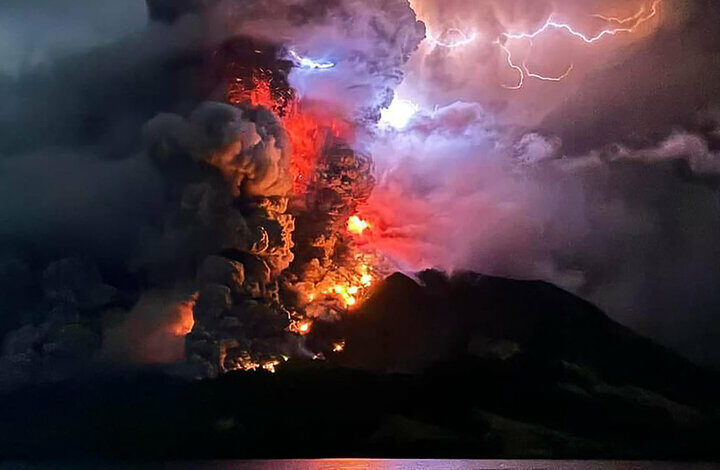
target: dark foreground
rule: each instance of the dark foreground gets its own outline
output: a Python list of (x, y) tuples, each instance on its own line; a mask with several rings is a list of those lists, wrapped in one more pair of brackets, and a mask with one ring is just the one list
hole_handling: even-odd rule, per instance
[[(197, 459), (359, 457), (581, 459), (625, 459), (689, 461), (717, 461), (720, 457), (720, 390), (716, 373), (699, 368), (614, 322), (590, 304), (548, 284), (514, 281), (470, 275), (450, 280), (427, 272), (419, 283), (399, 275), (392, 276), (339, 331), (348, 338), (346, 352), (333, 361), (289, 361), (278, 372), (232, 373), (215, 380), (187, 381), (154, 371), (97, 374), (72, 381), (26, 387), (0, 397), (0, 456), (7, 458), (70, 457)], [(401, 467), (360, 460), (360, 468), (445, 468), (435, 466)], [(276, 464), (254, 467), (228, 465), (213, 468), (289, 468)], [(542, 465), (536, 468), (647, 468), (643, 467), (559, 467)], [(292, 468), (344, 468), (312, 465)], [(488, 468), (472, 463), (463, 468)], [(506, 468), (528, 468), (513, 464)]]
[[(489, 460), (399, 460), (367, 459), (323, 459), (319, 460), (274, 460), (242, 461), (214, 461), (159, 463), (146, 463), (132, 462), (132, 468), (138, 470), (155, 470), (160, 467), (169, 470), (510, 470), (677, 470), (710, 470), (717, 469), (718, 465), (710, 463), (674, 463), (650, 462), (595, 461)], [(128, 463), (54, 463), (16, 463), (0, 464), (0, 470), (111, 470), (128, 468)]]

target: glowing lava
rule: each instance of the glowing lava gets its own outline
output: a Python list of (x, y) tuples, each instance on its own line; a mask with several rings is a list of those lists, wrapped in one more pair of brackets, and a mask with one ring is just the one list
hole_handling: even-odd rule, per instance
[(265, 370), (275, 374), (276, 371), (276, 367), (280, 365), (282, 363), (278, 360), (274, 359), (263, 363), (261, 367)]
[(355, 306), (358, 302), (359, 297), (364, 293), (366, 289), (370, 287), (374, 279), (367, 264), (362, 264), (359, 269), (360, 273), (359, 278), (355, 279), (354, 281), (337, 283), (322, 292), (327, 295), (333, 295), (339, 297), (347, 308)]
[(358, 235), (362, 235), (364, 231), (370, 227), (370, 224), (366, 221), (357, 216), (353, 216), (348, 219), (347, 226), (348, 231)]
[(290, 331), (297, 334), (301, 335), (305, 335), (309, 334), (312, 328), (312, 321), (307, 319), (302, 320), (296, 320), (292, 321), (289, 327)]
[(195, 293), (187, 300), (179, 302), (172, 307), (176, 320), (170, 327), (172, 333), (176, 336), (185, 336), (192, 332), (195, 322), (193, 313), (199, 294)]
[[(287, 270), (281, 280), (287, 288), (289, 296), (280, 299), (288, 317), (286, 331), (299, 336), (323, 336), (322, 328), (314, 331), (315, 322), (335, 321), (350, 310), (358, 307), (368, 294), (370, 286), (380, 277), (376, 271), (376, 256), (362, 253), (360, 237), (371, 227), (369, 223), (358, 216), (347, 217), (366, 196), (362, 189), (368, 187), (368, 195), (374, 183), (372, 179), (362, 180), (361, 175), (372, 170), (372, 163), (356, 156), (349, 145), (353, 140), (354, 123), (343, 119), (342, 114), (310, 100), (302, 100), (294, 90), (287, 88), (282, 78), (268, 69), (252, 70), (252, 77), (233, 81), (228, 92), (228, 101), (234, 104), (247, 103), (273, 110), (282, 123), (292, 149), (290, 169), (294, 179), (294, 186), (289, 198), (298, 217), (305, 215), (305, 211), (316, 210), (312, 204), (316, 192), (325, 185), (347, 200), (347, 212), (337, 211), (327, 224), (326, 231), (313, 235), (301, 234), (299, 238), (314, 256)], [(279, 356), (247, 351), (240, 353), (232, 349), (219, 362), (227, 364), (224, 368), (251, 371), (265, 370), (273, 373), (283, 363)], [(397, 100), (388, 116), (392, 127), (404, 127), (418, 108), (408, 101)], [(286, 59), (300, 69), (320, 72), (334, 67), (334, 63), (315, 61), (288, 50)], [(344, 341), (328, 337), (329, 342), (322, 347), (337, 353), (344, 349)], [(357, 183), (358, 189), (332, 186)]]

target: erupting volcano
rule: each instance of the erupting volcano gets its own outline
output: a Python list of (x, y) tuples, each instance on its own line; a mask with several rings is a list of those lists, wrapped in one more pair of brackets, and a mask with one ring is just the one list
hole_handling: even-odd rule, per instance
[[(720, 8), (708, 0), (99, 0), (62, 0), (36, 8), (19, 1), (0, 8), (0, 95), (0, 404), (0, 456), (53, 455), (245, 456), (426, 455), (703, 458), (717, 455), (719, 377), (703, 365), (718, 366), (720, 254), (720, 91)], [(134, 21), (125, 25), (121, 6), (140, 2)]]
[[(196, 142), (187, 142), (187, 149), (177, 149), (181, 137), (168, 118), (157, 118), (148, 126), (152, 151), (158, 162), (177, 158), (173, 153), (185, 153), (206, 167), (207, 179), (202, 184), (193, 180), (180, 189), (182, 211), (196, 211), (201, 220), (205, 211), (213, 210), (227, 233), (218, 240), (218, 250), (199, 262), (194, 326), (187, 338), (187, 357), (203, 375), (238, 369), (274, 371), (285, 360), (296, 355), (318, 358), (343, 351), (343, 340), (315, 326), (319, 323), (332, 323), (349, 314), (363, 302), (375, 283), (390, 272), (381, 255), (363, 243), (363, 233), (371, 226), (356, 213), (366, 203), (376, 184), (372, 157), (355, 149), (356, 133), (375, 125), (392, 96), (392, 87), (402, 76), (400, 68), (423, 39), (423, 28), (405, 2), (392, 2), (403, 23), (398, 31), (387, 37), (381, 28), (390, 28), (390, 16), (384, 26), (374, 17), (368, 19), (388, 57), (367, 72), (388, 86), (370, 90), (357, 106), (340, 107), (334, 99), (305, 95), (290, 84), (295, 81), (319, 79), (336, 68), (356, 66), (373, 59), (360, 49), (352, 55), (325, 60), (303, 55), (316, 49), (289, 38), (281, 43), (239, 35), (204, 52), (208, 79), (214, 96), (227, 104), (207, 103), (193, 113), (188, 124), (207, 134), (207, 145), (199, 151)], [(337, 16), (340, 4), (325, 11), (309, 6), (298, 9), (318, 23)], [(200, 16), (211, 22), (219, 11), (232, 20), (234, 5), (220, 2), (215, 8), (199, 9)], [(346, 18), (351, 31), (363, 31), (362, 18)], [(171, 12), (162, 2), (150, 2), (152, 12)], [(257, 21), (273, 13), (270, 7)], [(175, 22), (173, 14), (165, 17), (165, 21)]]
[[(425, 268), (434, 260), (417, 253), (411, 262), (407, 254), (418, 241), (394, 219), (400, 213), (415, 214), (411, 225), (422, 225), (431, 214), (416, 210), (417, 203), (385, 197), (395, 168), (388, 168), (387, 149), (381, 149), (384, 167), (377, 169), (373, 159), (374, 142), (387, 139), (394, 144), (420, 138), (448, 108), (436, 108), (431, 115), (411, 100), (395, 97), (395, 90), (403, 81), (403, 69), (425, 39), (424, 55), (470, 47), (482, 34), (451, 26), (440, 38), (429, 35), (406, 0), (393, 0), (365, 6), (349, 0), (315, 5), (311, 2), (173, 2), (150, 0), (148, 4), (153, 21), (180, 28), (190, 15), (201, 24), (202, 40), (191, 60), (199, 71), (198, 93), (203, 101), (194, 108), (158, 115), (145, 126), (147, 152), (156, 167), (167, 175), (173, 209), (166, 216), (164, 232), (151, 251), (166, 250), (167, 260), (137, 260), (136, 265), (163, 279), (164, 287), (185, 300), (184, 311), (193, 313), (172, 321), (170, 341), (186, 335), (186, 361), (200, 377), (238, 369), (274, 371), (291, 357), (321, 358), (344, 351), (346, 340), (331, 325), (354, 314), (378, 282), (398, 268)], [(551, 16), (532, 33), (501, 32), (493, 43), (506, 53), (509, 67), (520, 74), (518, 90), (527, 77), (548, 80), (512, 62), (511, 42), (536, 41), (547, 32), (557, 29), (590, 44), (606, 36), (632, 32), (657, 15), (659, 1), (627, 18), (603, 17), (599, 20), (618, 26), (589, 38)], [(348, 38), (318, 42), (325, 27), (332, 34), (344, 28)], [(127, 325), (111, 326), (111, 337), (121, 337)], [(122, 340), (108, 354), (122, 357)], [(383, 187), (372, 197), (380, 176)], [(163, 363), (169, 358), (161, 354), (156, 360)], [(185, 270), (173, 273), (179, 263)], [(157, 334), (146, 339), (155, 343)]]

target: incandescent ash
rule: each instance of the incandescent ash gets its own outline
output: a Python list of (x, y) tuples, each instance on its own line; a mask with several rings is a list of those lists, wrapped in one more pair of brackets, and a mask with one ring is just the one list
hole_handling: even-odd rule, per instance
[[(182, 373), (203, 378), (234, 369), (273, 369), (290, 356), (320, 357), (333, 349), (336, 338), (314, 338), (312, 348), (305, 346), (314, 322), (333, 321), (358, 302), (379, 274), (373, 254), (363, 252), (347, 229), (347, 220), (369, 196), (374, 186), (372, 158), (352, 148), (355, 130), (376, 121), (402, 79), (401, 67), (424, 37), (424, 28), (406, 1), (379, 2), (335, 1), (182, 1), (148, 0), (149, 31), (129, 48), (112, 48), (102, 60), (124, 61), (128, 74), (154, 75), (164, 83), (151, 101), (140, 95), (138, 109), (113, 138), (138, 143), (131, 156), (121, 160), (140, 164), (151, 177), (141, 183), (152, 190), (152, 199), (127, 206), (145, 207), (148, 213), (128, 237), (127, 257), (122, 260), (98, 260), (81, 250), (69, 250), (71, 257), (50, 264), (43, 275), (44, 293), (33, 322), (8, 334), (0, 364), (4, 386), (58, 379), (107, 364), (183, 364)], [(133, 86), (120, 67), (107, 89)], [(328, 70), (318, 74), (307, 57), (325, 57)], [(19, 262), (2, 267), (6, 270), (33, 270)], [(131, 110), (133, 95), (117, 92), (127, 100), (120, 108)], [(130, 185), (126, 190), (129, 201), (135, 192)]]

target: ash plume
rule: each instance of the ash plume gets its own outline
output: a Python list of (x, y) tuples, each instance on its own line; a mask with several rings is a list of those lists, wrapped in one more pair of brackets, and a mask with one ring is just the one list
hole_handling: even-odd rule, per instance
[[(551, 16), (591, 35), (612, 21), (592, 15), (631, 17), (651, 5), (624, 2), (432, 1), (148, 0), (148, 24), (127, 26), (130, 36), (101, 38), (53, 58), (18, 67), (0, 80), (6, 106), (0, 111), (0, 280), (18, 294), (0, 303), (8, 312), (0, 331), (6, 338), (0, 364), (9, 385), (57, 379), (106, 365), (183, 363), (186, 375), (205, 377), (236, 369), (274, 369), (288, 356), (320, 357), (333, 349), (321, 326), (346, 313), (388, 269), (419, 270), (430, 266), (552, 281), (598, 303), (616, 318), (704, 362), (718, 362), (711, 340), (719, 325), (712, 314), (717, 277), (718, 102), (712, 83), (718, 74), (715, 50), (718, 9), (709, 2), (661, 0), (657, 16), (633, 32), (588, 46), (556, 31), (536, 40), (510, 43), (509, 33), (536, 30)], [(376, 124), (395, 98), (408, 99), (420, 109), (401, 130)], [(515, 91), (518, 67), (550, 75), (573, 64), (572, 72), (560, 81), (529, 80)], [(476, 33), (466, 47), (451, 48), (432, 44), (469, 36)], [(351, 233), (346, 224), (357, 215), (368, 230)], [(523, 66), (509, 67), (503, 47), (510, 48)]]
[(529, 66), (548, 74), (574, 63), (573, 73), (559, 83), (528, 80), (520, 91), (501, 87), (515, 78), (493, 39), (503, 31), (535, 31), (550, 15), (592, 35), (600, 26), (593, 14), (628, 17), (649, 3), (587, 2), (452, 2), (446, 5), (421, 0), (412, 4), (433, 35), (476, 29), (478, 37), (469, 45), (452, 49), (425, 42), (413, 57), (398, 95), (419, 105), (421, 109), (403, 130), (383, 130), (368, 137), (366, 145), (378, 168), (378, 184), (363, 214), (375, 225), (373, 244), (411, 272), (432, 265), (449, 269), (467, 269), (519, 278), (539, 278), (557, 283), (597, 303), (613, 317), (707, 364), (717, 364), (718, 356), (709, 339), (720, 326), (710, 306), (719, 302), (710, 286), (717, 278), (717, 150), (716, 89), (705, 85), (718, 77), (715, 50), (718, 8), (709, 2), (660, 2), (657, 17), (635, 32), (588, 45), (557, 32), (535, 39), (530, 56), (526, 41), (513, 44), (519, 63), (529, 56)]
[[(371, 159), (352, 149), (351, 135), (336, 135), (317, 148), (317, 168), (312, 165), (312, 191), (335, 195), (327, 205), (318, 194), (297, 194), (293, 142), (286, 118), (300, 95), (322, 113), (291, 114), (293, 119), (345, 122), (347, 127), (376, 120), (402, 78), (402, 67), (425, 33), (407, 3), (313, 2), (168, 2), (148, 1), (150, 21), (144, 30), (122, 39), (98, 41), (98, 46), (66, 54), (2, 80), (0, 87), (10, 98), (0, 114), (4, 201), (0, 208), (2, 220), (3, 276), (17, 281), (18, 292), (33, 292), (25, 299), (9, 302), (10, 314), (0, 330), (6, 338), (0, 365), (7, 388), (37, 381), (57, 380), (112, 365), (185, 363), (185, 375), (204, 377), (235, 369), (274, 368), (285, 355), (313, 355), (293, 326), (306, 313), (299, 299), (298, 275), (305, 276), (315, 260), (323, 276), (346, 256), (353, 241), (338, 236), (346, 217), (368, 196), (373, 184)], [(334, 68), (317, 83), (289, 53), (332, 56)], [(333, 249), (313, 254), (313, 242), (322, 237), (336, 238)], [(294, 238), (296, 218), (316, 222)], [(319, 316), (338, 301), (321, 300), (314, 308)], [(269, 100), (257, 102), (263, 79), (269, 83)], [(319, 86), (335, 91), (311, 96)], [(60, 289), (43, 280), (59, 278)], [(303, 260), (290, 269), (297, 252)]]

